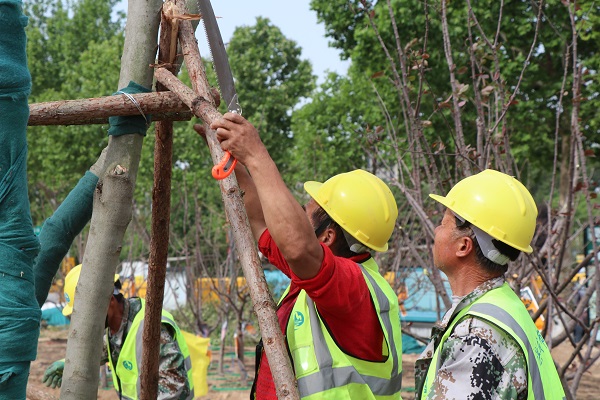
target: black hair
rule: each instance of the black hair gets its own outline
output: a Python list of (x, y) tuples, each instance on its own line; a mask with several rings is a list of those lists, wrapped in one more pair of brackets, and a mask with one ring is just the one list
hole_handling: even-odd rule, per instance
[(329, 246), (335, 256), (349, 258), (357, 254), (350, 250), (349, 246), (345, 238), (343, 228), (330, 217), (322, 207), (318, 206), (312, 214), (313, 224), (318, 228), (315, 228), (315, 234), (318, 238), (326, 229), (330, 228), (335, 231), (335, 241)]

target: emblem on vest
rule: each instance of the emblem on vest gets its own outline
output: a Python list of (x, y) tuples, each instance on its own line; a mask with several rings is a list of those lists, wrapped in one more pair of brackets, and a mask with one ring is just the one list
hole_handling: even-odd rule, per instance
[(303, 325), (304, 321), (304, 316), (301, 312), (297, 311), (294, 314), (293, 318), (294, 320), (294, 328), (295, 330), (299, 328)]
[(123, 360), (123, 365), (125, 369), (131, 371), (133, 367), (133, 364), (129, 361), (125, 360), (124, 362)]

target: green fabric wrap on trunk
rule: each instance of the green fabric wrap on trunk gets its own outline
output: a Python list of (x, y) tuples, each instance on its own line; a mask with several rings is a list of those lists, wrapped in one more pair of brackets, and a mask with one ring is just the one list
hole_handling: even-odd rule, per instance
[[(33, 232), (27, 186), (27, 173), (26, 169), (27, 151), (26, 132), (29, 110), (27, 99), (31, 86), (31, 78), (27, 68), (25, 27), (28, 19), (23, 15), (20, 1), (10, 0), (0, 0), (0, 221), (0, 342), (6, 351), (0, 351), (0, 399), (16, 398), (5, 393), (3, 387), (10, 388), (11, 393), (24, 393), (26, 380), (20, 379), (28, 374), (30, 361), (36, 358), (41, 311), (35, 297), (33, 270), (33, 262), (39, 250), (39, 242)], [(7, 370), (8, 364), (12, 364), (20, 370)]]
[[(151, 121), (151, 115), (147, 114), (145, 118), (141, 115), (135, 116), (117, 116), (109, 117), (109, 121), (110, 127), (108, 131), (108, 136), (119, 136), (127, 134), (140, 134), (146, 137), (146, 132), (150, 125)], [(151, 90), (130, 80), (128, 86), (112, 94), (115, 95), (123, 95), (123, 93), (132, 94), (152, 92)], [(127, 101), (131, 101), (128, 97)]]
[[(21, 7), (21, 1), (13, 0), (0, 0), (0, 72), (0, 97), (21, 98), (29, 95), (31, 87), (31, 77), (27, 66), (26, 45), (26, 37), (24, 29), (28, 21), (27, 17), (22, 14)], [(0, 112), (6, 112), (3, 108)]]
[(39, 305), (43, 304), (47, 297), (53, 279), (64, 257), (67, 253), (75, 237), (80, 233), (91, 218), (93, 205), (93, 195), (99, 178), (88, 170), (54, 213), (51, 217), (46, 220), (42, 227), (39, 237), (41, 245), (41, 250), (35, 262), (34, 268), (36, 297)]

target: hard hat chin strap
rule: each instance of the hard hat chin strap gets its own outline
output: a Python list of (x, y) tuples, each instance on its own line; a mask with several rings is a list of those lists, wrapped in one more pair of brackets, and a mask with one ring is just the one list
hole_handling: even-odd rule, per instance
[(342, 229), (346, 241), (350, 250), (355, 253), (359, 254), (361, 253), (370, 252), (371, 250), (370, 248), (360, 242), (355, 238), (349, 234), (349, 233)]
[(503, 254), (494, 246), (492, 237), (480, 229), (473, 225), (471, 225), (476, 237), (478, 243), (481, 249), (484, 256), (493, 262), (500, 265), (506, 265), (510, 259), (509, 257)]

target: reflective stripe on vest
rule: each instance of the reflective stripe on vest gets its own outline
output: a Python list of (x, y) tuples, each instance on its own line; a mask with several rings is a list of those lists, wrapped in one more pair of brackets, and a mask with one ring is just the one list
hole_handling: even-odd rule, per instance
[[(144, 320), (145, 302), (142, 298), (142, 307), (132, 322), (130, 329), (130, 333), (135, 332), (135, 335), (127, 334), (116, 364), (113, 364), (108, 337), (108, 333), (106, 336), (108, 355), (111, 367), (115, 376), (113, 379), (113, 384), (115, 388), (121, 395), (121, 399), (132, 400), (137, 400), (139, 392), (141, 394), (141, 381), (139, 374), (138, 366), (142, 365)], [(170, 325), (175, 332), (175, 338), (184, 358), (184, 366), (186, 370), (188, 383), (190, 390), (190, 394), (186, 400), (192, 400), (194, 396), (191, 359), (187, 345), (172, 317), (169, 313), (163, 310), (161, 317), (161, 322)], [(134, 393), (131, 387), (134, 379), (136, 388)], [(128, 351), (133, 351), (135, 359), (132, 354), (127, 354)], [(129, 363), (128, 367), (124, 366), (125, 361)]]
[[(500, 287), (492, 290), (485, 294), (479, 299), (456, 314), (453, 321), (447, 329), (435, 351), (434, 363), (430, 364), (425, 384), (423, 388), (423, 399), (432, 385), (428, 383), (433, 381), (434, 376), (440, 363), (442, 346), (454, 327), (466, 315), (476, 316), (489, 322), (508, 334), (516, 341), (526, 357), (528, 377), (528, 399), (543, 400), (547, 398), (545, 393), (552, 393), (552, 399), (566, 399), (565, 393), (548, 348), (541, 335), (533, 323), (527, 311), (521, 301), (506, 282)], [(538, 343), (532, 343), (529, 336), (523, 327), (514, 316), (520, 317), (531, 323), (530, 333), (538, 339)], [(509, 308), (515, 315), (496, 305), (491, 303), (503, 304)], [(540, 369), (540, 362), (552, 363), (549, 367), (545, 366), (543, 373)], [(544, 385), (548, 386), (545, 391)]]
[(362, 385), (366, 384), (375, 396), (388, 396), (400, 394), (402, 378), (400, 359), (401, 355), (397, 352), (401, 345), (401, 336), (397, 337), (399, 330), (395, 335), (390, 315), (390, 301), (368, 269), (359, 264), (364, 276), (369, 280), (369, 289), (375, 306), (379, 308), (379, 315), (383, 325), (385, 340), (391, 350), (392, 364), (389, 378), (380, 377), (362, 374), (353, 366), (347, 366), (333, 367), (334, 360), (324, 335), (324, 329), (317, 312), (313, 301), (306, 295), (306, 300), (311, 326), (312, 337), (318, 370), (306, 376), (298, 378), (298, 387), (301, 397), (307, 397), (328, 390), (354, 383)]

